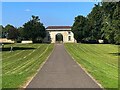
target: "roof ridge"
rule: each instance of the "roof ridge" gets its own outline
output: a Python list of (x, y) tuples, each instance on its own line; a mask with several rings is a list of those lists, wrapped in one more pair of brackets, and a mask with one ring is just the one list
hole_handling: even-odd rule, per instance
[(71, 28), (73, 26), (49, 26), (45, 29), (57, 29), (66, 28), (64, 29), (68, 28)]

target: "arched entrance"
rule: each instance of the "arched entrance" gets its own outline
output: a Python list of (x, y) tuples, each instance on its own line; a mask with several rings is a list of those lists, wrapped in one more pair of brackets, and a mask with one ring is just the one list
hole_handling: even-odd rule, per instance
[(63, 35), (61, 33), (57, 33), (59, 34), (56, 34), (55, 39), (56, 37), (56, 43), (62, 43), (63, 41)]

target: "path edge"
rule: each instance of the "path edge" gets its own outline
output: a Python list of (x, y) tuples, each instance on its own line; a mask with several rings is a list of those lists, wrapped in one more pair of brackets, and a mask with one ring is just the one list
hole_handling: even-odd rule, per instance
[(54, 43), (53, 49), (46, 59), (45, 60), (40, 66), (37, 70), (37, 71), (33, 76), (29, 77), (28, 78), (28, 82), (27, 80), (25, 84), (22, 84), (24, 85), (20, 88), (26, 88), (34, 78), (42, 68), (48, 60), (49, 58), (52, 54), (55, 48), (55, 44)]
[(64, 43), (65, 52), (66, 51), (76, 64), (80, 67), (81, 67), (84, 72), (97, 84), (101, 89), (106, 90), (104, 88), (93, 76), (89, 73), (88, 72), (86, 69), (87, 68), (85, 68), (75, 60), (75, 58), (66, 50), (65, 45)]

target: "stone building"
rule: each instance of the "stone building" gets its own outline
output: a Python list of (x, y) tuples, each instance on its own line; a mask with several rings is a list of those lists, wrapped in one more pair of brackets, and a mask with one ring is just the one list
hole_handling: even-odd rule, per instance
[(46, 38), (45, 37), (44, 42), (56, 43), (57, 42), (70, 43), (74, 43), (77, 41), (74, 39), (74, 35), (72, 31), (71, 30), (71, 26), (48, 26), (46, 29), (47, 33)]

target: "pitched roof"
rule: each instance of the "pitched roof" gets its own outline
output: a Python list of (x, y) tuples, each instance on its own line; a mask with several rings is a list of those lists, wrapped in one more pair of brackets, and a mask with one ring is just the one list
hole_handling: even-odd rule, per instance
[(49, 26), (45, 29), (71, 29), (71, 26)]

